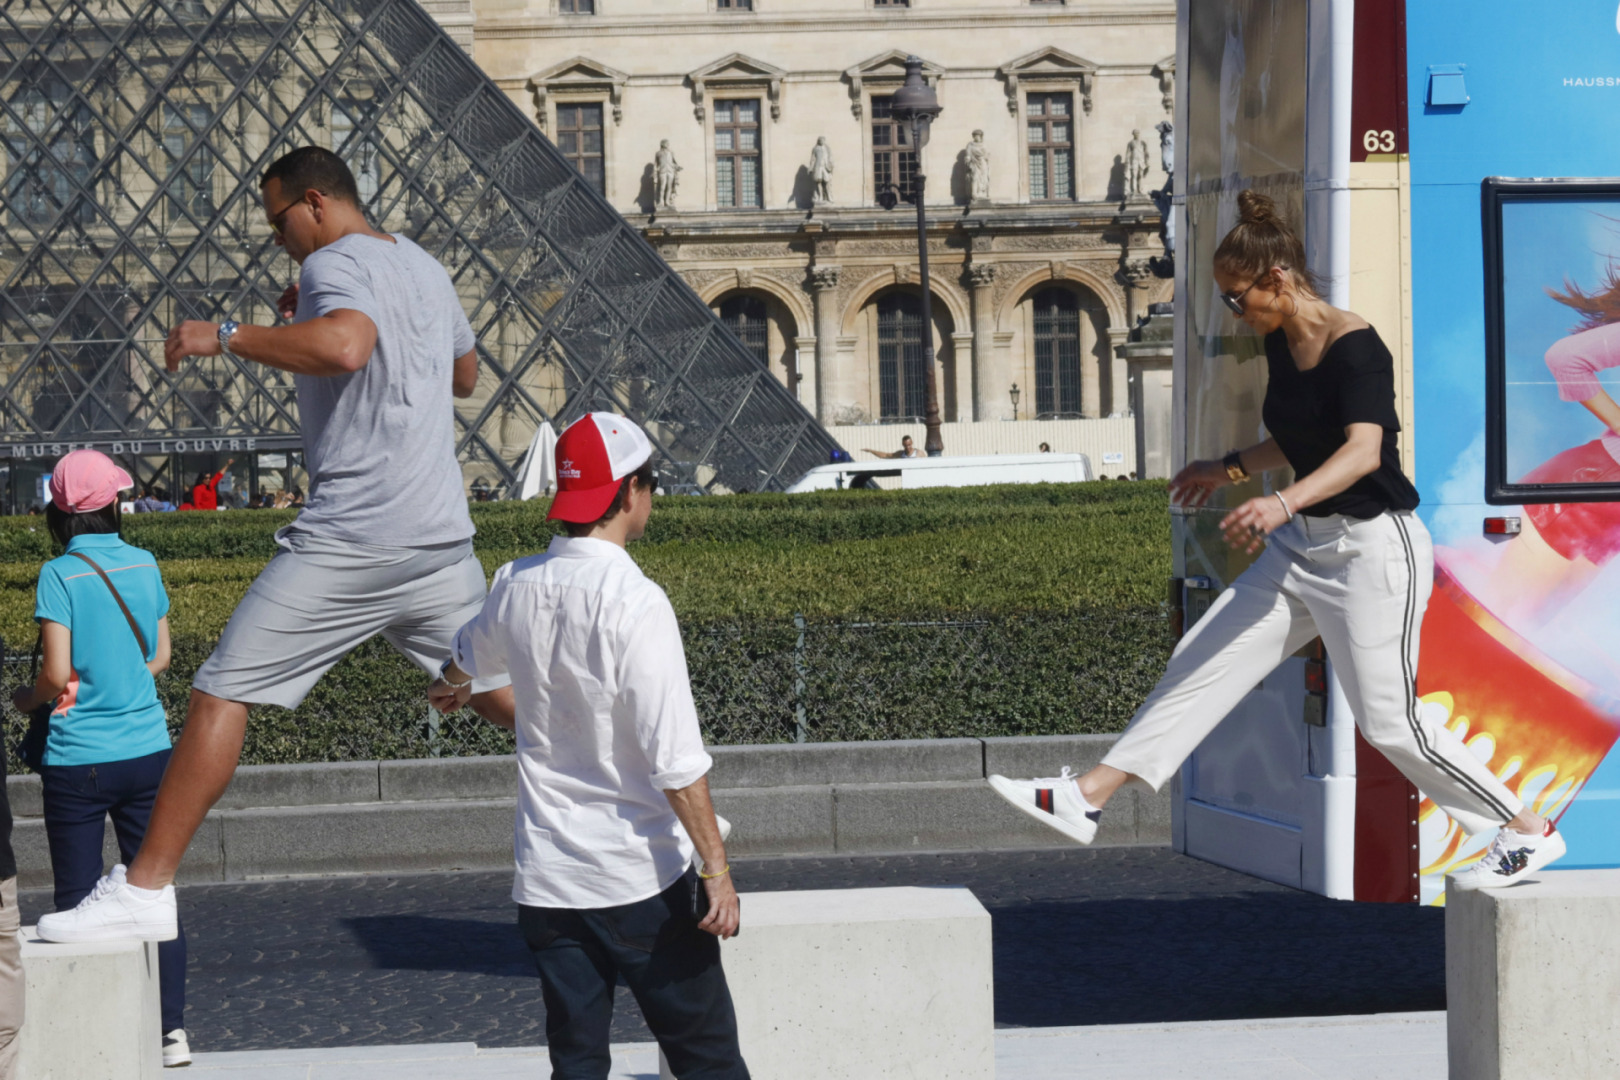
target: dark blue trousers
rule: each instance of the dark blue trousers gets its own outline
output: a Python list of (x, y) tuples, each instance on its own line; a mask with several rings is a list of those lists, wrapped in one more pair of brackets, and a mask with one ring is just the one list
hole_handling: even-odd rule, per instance
[[(134, 859), (145, 833), (155, 797), (172, 751), (165, 750), (143, 757), (91, 765), (41, 766), (44, 817), (54, 876), (56, 911), (70, 910), (91, 892), (103, 873), (104, 820), (111, 815), (122, 861), (126, 866)], [(162, 1031), (184, 1028), (187, 946), (183, 925), (178, 938), (158, 945)]]
[(647, 1023), (679, 1080), (750, 1080), (740, 1052), (735, 1012), (721, 965), (719, 939), (696, 928), (708, 906), (695, 870), (691, 870), (656, 897), (618, 907), (580, 910), (519, 906), (519, 926), (536, 961), (542, 983), (552, 1080), (606, 1080), (611, 1064), (609, 1046), (615, 987), (621, 976), (638, 1002)]

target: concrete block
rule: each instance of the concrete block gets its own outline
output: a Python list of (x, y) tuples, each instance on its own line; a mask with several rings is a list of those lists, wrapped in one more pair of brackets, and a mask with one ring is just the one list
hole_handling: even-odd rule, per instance
[(8, 801), (14, 818), (42, 816), (43, 812), (41, 778), (35, 774), (23, 774), (21, 775), (9, 775), (6, 780)]
[(970, 779), (983, 776), (981, 739), (958, 739), (881, 741), (709, 747), (716, 764), (710, 774), (711, 786), (729, 788), (821, 785), (851, 783), (892, 783)]
[(381, 798), (386, 801), (425, 801), (459, 799), (515, 799), (518, 789), (518, 771), (514, 754), (472, 757), (399, 760), (381, 762), (380, 771)]
[(237, 769), (229, 786), (215, 807), (218, 811), (260, 807), (293, 806), (375, 802), (379, 799), (378, 762), (370, 761), (276, 765), (242, 766)]
[(744, 932), (722, 945), (723, 964), (736, 1008), (741, 1046), (751, 1074), (764, 1080), (874, 1080), (880, 1078), (927, 1077), (931, 1080), (992, 1080), (995, 1074), (990, 915), (966, 888), (881, 888), (748, 894), (743, 898)]
[[(14, 821), (12, 843), (18, 867), (18, 887), (23, 889), (51, 887), (54, 881), (43, 818), (31, 818)], [(188, 848), (177, 876), (178, 884), (192, 884), (222, 881), (224, 873), (220, 816), (216, 811), (205, 819)], [(109, 868), (121, 859), (112, 825), (109, 819), (105, 825), (103, 845), (103, 865)]]
[[(1173, 802), (1170, 784), (1166, 784), (1158, 793), (1134, 788), (1120, 794), (1129, 794), (1134, 801), (1136, 822), (1135, 843), (1144, 844), (1170, 844), (1172, 837)], [(1113, 813), (1110, 808), (1104, 812), (1104, 822)], [(1111, 809), (1115, 800), (1110, 800)]]
[(40, 941), (33, 926), (22, 929), (22, 960), (26, 982), (26, 1018), (20, 1033), (18, 1080), (154, 1080), (162, 1075), (157, 945), (133, 941), (87, 944), (59, 944)]
[(500, 800), (393, 803), (324, 807), (299, 807), (233, 811), (222, 814), (226, 880), (329, 874), (480, 869), (512, 869), (515, 798)]
[[(910, 850), (983, 850), (1070, 846), (1074, 842), (1003, 802), (982, 779), (973, 781), (918, 784), (838, 785), (834, 794), (838, 852), (896, 852)], [(1123, 813), (1104, 814), (1095, 846), (1136, 844), (1135, 814), (1127, 803)]]
[(733, 831), (727, 843), (728, 854), (742, 856), (828, 853), (835, 849), (833, 790), (830, 786), (712, 790), (712, 797), (717, 812), (732, 822)]
[(1510, 888), (1466, 892), (1448, 887), (1446, 897), (1447, 1026), (1451, 1080), (1608, 1080), (1620, 1074), (1620, 943), (1620, 870), (1553, 870)]
[(1075, 735), (1011, 737), (992, 737), (983, 739), (985, 775), (998, 774), (1012, 778), (1025, 779), (1060, 775), (1063, 766), (1070, 766), (1076, 775), (1082, 774), (1099, 763), (1117, 740), (1116, 734), (1081, 734)]

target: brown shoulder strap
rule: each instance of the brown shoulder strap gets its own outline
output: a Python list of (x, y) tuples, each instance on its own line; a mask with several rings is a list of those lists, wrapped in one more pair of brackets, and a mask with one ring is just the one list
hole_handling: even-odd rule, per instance
[(80, 552), (68, 552), (74, 556), (79, 558), (95, 570), (107, 587), (123, 613), (140, 647), (143, 661), (148, 651), (146, 640), (129, 608), (108, 576), (100, 566), (87, 556)]

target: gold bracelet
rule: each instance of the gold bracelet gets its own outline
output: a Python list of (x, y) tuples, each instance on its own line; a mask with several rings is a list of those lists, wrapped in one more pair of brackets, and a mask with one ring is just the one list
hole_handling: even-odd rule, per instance
[(730, 873), (732, 867), (728, 864), (721, 870), (712, 874), (701, 871), (697, 872), (700, 879), (707, 880), (715, 879)]

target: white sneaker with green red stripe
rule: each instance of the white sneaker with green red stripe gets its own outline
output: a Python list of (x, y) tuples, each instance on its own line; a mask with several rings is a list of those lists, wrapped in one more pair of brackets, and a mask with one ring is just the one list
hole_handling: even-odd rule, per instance
[(1013, 780), (998, 774), (989, 776), (988, 781), (993, 790), (1012, 805), (1081, 844), (1090, 844), (1097, 832), (1101, 811), (1090, 806), (1083, 798), (1070, 768), (1065, 765), (1059, 777), (1029, 780)]

